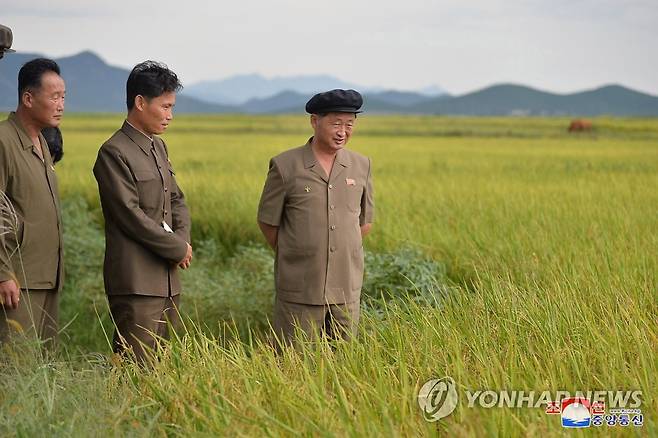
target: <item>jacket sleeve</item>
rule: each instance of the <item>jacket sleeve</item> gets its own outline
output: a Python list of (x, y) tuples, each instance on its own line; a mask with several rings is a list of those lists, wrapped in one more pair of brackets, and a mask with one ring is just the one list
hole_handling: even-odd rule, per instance
[(286, 198), (286, 185), (283, 175), (274, 159), (270, 159), (269, 169), (259, 203), (257, 218), (260, 222), (273, 226), (280, 226), (281, 218)]
[(0, 282), (10, 280), (15, 278), (12, 267), (8, 249), (6, 247), (6, 236), (10, 233), (15, 231), (11, 229), (14, 225), (10, 215), (10, 205), (6, 204), (10, 201), (5, 194), (8, 186), (9, 170), (9, 163), (7, 156), (5, 145), (0, 140), (0, 190), (3, 196), (0, 196)]
[(374, 196), (373, 181), (371, 169), (371, 162), (368, 158), (368, 171), (366, 180), (366, 184), (364, 190), (361, 201), (361, 213), (359, 218), (359, 222), (361, 226), (368, 224), (373, 222), (374, 218), (375, 205), (374, 200)]
[(185, 257), (187, 249), (186, 241), (177, 234), (166, 232), (162, 226), (149, 218), (139, 206), (139, 196), (136, 183), (128, 166), (119, 152), (111, 148), (101, 147), (94, 168), (94, 174), (98, 184), (101, 202), (105, 216), (109, 215), (124, 234), (160, 257), (176, 264)]

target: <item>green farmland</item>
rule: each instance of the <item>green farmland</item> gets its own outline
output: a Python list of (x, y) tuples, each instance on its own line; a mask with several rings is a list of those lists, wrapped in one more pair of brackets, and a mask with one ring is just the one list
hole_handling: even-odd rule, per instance
[[(482, 118), (361, 116), (348, 146), (372, 158), (376, 205), (375, 223), (366, 243), (365, 309), (357, 339), (349, 344), (321, 345), (277, 357), (264, 341), (273, 300), (272, 257), (256, 225), (256, 209), (271, 155), (306, 142), (312, 131), (305, 116), (177, 116), (164, 137), (193, 218), (194, 262), (184, 276), (183, 308), (189, 332), (168, 346), (155, 370), (143, 370), (112, 358), (107, 337), (112, 335), (102, 283), (103, 232), (97, 189), (91, 171), (99, 145), (119, 127), (123, 116), (68, 114), (62, 125), (65, 144), (64, 160), (56, 166), (64, 209), (67, 281), (60, 305), (60, 346), (53, 356), (42, 357), (33, 345), (6, 345), (0, 353), (0, 436), (437, 436), (658, 435), (658, 119), (594, 119), (592, 133), (567, 134), (567, 118)], [(642, 390), (643, 426), (595, 426), (581, 434), (561, 428), (559, 415), (546, 415), (543, 408), (468, 407), (465, 390), (584, 391)], [(425, 381), (450, 375), (457, 385), (461, 400), (453, 413), (433, 424), (425, 421), (415, 397)]]

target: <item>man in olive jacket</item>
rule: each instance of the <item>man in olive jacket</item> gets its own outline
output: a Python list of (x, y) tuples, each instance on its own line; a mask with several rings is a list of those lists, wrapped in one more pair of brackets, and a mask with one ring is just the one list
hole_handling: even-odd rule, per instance
[[(64, 110), (65, 84), (57, 64), (52, 60), (40, 58), (28, 62), (19, 70), (18, 83), (19, 102), (16, 112), (12, 112), (6, 121), (0, 122), (0, 190), (2, 194), (0, 224), (0, 341), (7, 340), (12, 333), (12, 329), (35, 335), (42, 340), (54, 340), (58, 330), (58, 302), (63, 283), (63, 261), (62, 228), (57, 180), (53, 164), (46, 141), (40, 132), (43, 128), (59, 126)], [(16, 215), (11, 214), (10, 204)]]
[(137, 359), (143, 361), (156, 346), (158, 337), (168, 337), (169, 326), (174, 328), (180, 323), (178, 310), (181, 287), (177, 268), (188, 269), (192, 258), (192, 248), (190, 244), (190, 218), (183, 193), (178, 187), (165, 143), (156, 135), (164, 132), (172, 120), (176, 94), (182, 87), (175, 73), (162, 64), (146, 61), (133, 68), (127, 82), (127, 98), (128, 116), (122, 127), (101, 146), (94, 168), (105, 221), (106, 247), (104, 265), (104, 281), (112, 316), (116, 326), (113, 347), (115, 352), (132, 349)]

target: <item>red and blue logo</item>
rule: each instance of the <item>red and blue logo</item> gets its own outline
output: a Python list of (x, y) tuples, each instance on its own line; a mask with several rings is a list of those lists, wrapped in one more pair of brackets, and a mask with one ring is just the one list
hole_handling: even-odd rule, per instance
[(590, 403), (588, 399), (580, 397), (571, 397), (561, 400), (561, 414), (562, 426), (566, 428), (581, 428), (590, 427), (591, 423), (591, 416)]

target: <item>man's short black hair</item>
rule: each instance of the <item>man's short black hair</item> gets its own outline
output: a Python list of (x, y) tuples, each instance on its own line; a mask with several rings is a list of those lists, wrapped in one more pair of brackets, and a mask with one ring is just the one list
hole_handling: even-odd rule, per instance
[(183, 87), (176, 74), (172, 71), (164, 64), (153, 61), (145, 61), (135, 66), (128, 77), (126, 88), (127, 96), (127, 107), (130, 111), (134, 106), (136, 96), (141, 95), (148, 99), (155, 98), (169, 92), (179, 92)]
[(42, 58), (38, 58), (27, 62), (20, 69), (18, 77), (18, 91), (19, 105), (20, 103), (22, 94), (26, 91), (37, 90), (42, 86), (41, 81), (44, 74), (49, 72), (53, 72), (60, 76), (60, 69), (57, 63), (50, 59)]

